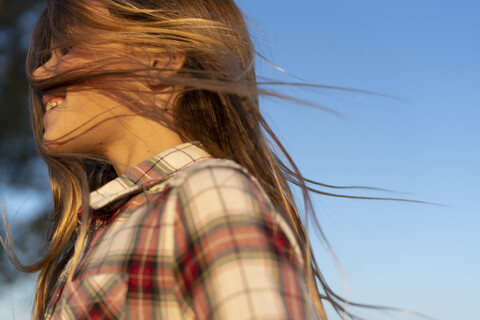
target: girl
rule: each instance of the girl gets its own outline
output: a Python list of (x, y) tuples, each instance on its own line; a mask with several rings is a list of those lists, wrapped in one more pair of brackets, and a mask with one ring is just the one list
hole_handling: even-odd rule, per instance
[(34, 310), (34, 319), (326, 319), (322, 300), (329, 301), (336, 311), (343, 310), (344, 301), (333, 293), (325, 283), (313, 255), (310, 242), (289, 186), (289, 180), (304, 189), (306, 208), (311, 206), (304, 180), (286, 152), (259, 112), (259, 94), (269, 94), (258, 87), (254, 67), (255, 51), (240, 11), (231, 0), (50, 0), (37, 23), (27, 61), (27, 73), (32, 89), (32, 123), (38, 150), (48, 165), (55, 206), (48, 248), (42, 260), (31, 266), (23, 266), (12, 256), (18, 268), (28, 272), (39, 271)]

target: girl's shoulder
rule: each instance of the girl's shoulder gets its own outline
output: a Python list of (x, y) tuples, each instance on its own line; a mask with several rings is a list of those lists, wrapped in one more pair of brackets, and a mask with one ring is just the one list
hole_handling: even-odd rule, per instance
[(199, 161), (181, 170), (173, 177), (169, 183), (175, 190), (179, 211), (176, 216), (177, 222), (185, 228), (184, 232), (191, 234), (216, 234), (221, 230), (229, 230), (227, 233), (240, 234), (249, 228), (259, 231), (269, 238), (274, 238), (275, 243), (280, 242), (288, 248), (300, 265), (302, 260), (299, 245), (293, 231), (282, 214), (272, 202), (258, 180), (246, 168), (231, 160), (211, 158)]
[(214, 201), (220, 201), (226, 206), (230, 206), (235, 203), (247, 205), (253, 201), (261, 205), (263, 211), (270, 211), (274, 210), (272, 203), (256, 177), (251, 174), (248, 170), (239, 164), (231, 160), (211, 158), (196, 162), (178, 171), (171, 179), (168, 183), (169, 187), (175, 188), (177, 192), (191, 201), (203, 199), (211, 203)]
[(253, 175), (248, 172), (248, 170), (239, 164), (232, 160), (213, 158), (209, 158), (207, 159), (203, 159), (192, 164), (178, 171), (172, 180), (170, 184), (177, 186), (183, 183), (200, 182), (206, 183), (206, 184), (215, 182), (220, 183), (228, 181), (228, 178), (234, 178), (251, 180), (258, 184), (257, 180)]

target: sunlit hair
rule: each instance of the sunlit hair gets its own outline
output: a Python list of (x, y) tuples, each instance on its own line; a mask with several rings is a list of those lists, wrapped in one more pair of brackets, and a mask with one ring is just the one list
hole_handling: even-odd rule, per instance
[[(31, 84), (32, 126), (38, 150), (48, 166), (54, 201), (54, 210), (48, 248), (44, 256), (38, 263), (28, 266), (20, 264), (11, 249), (9, 255), (19, 269), (28, 272), (40, 271), (35, 298), (34, 319), (42, 318), (54, 284), (67, 261), (72, 258), (75, 266), (83, 249), (91, 215), (88, 205), (89, 192), (111, 178), (108, 164), (101, 159), (86, 155), (60, 154), (49, 151), (42, 140), (44, 109), (40, 100), (44, 92), (52, 92), (79, 83), (94, 84), (105, 79), (118, 82), (109, 92), (119, 99), (132, 93), (125, 93), (123, 85), (130, 79), (152, 80), (157, 76), (164, 85), (183, 88), (173, 104), (173, 127), (184, 141), (199, 141), (213, 157), (233, 160), (243, 166), (258, 179), (274, 204), (293, 230), (300, 245), (305, 265), (305, 273), (308, 290), (318, 318), (326, 319), (322, 301), (328, 301), (338, 313), (344, 313), (347, 302), (333, 292), (324, 280), (316, 261), (303, 221), (309, 214), (316, 223), (305, 180), (282, 145), (268, 125), (259, 110), (259, 95), (281, 96), (261, 88), (257, 82), (254, 65), (256, 53), (241, 12), (232, 0), (49, 0), (37, 23), (27, 61), (27, 73)], [(130, 59), (131, 68), (116, 70), (114, 65), (129, 58), (110, 51), (106, 59), (101, 47), (106, 44), (115, 44), (143, 50), (158, 50), (185, 57), (183, 68), (174, 75), (164, 76), (151, 65)], [(85, 50), (85, 43), (92, 52), (97, 52), (98, 60), (66, 71), (58, 70), (56, 76), (36, 82), (32, 72), (49, 60), (53, 50), (66, 54), (70, 50)], [(125, 99), (127, 106), (141, 115), (163, 122), (158, 110), (150, 105), (133, 104), (130, 96)], [(299, 213), (289, 183), (297, 184), (303, 192), (305, 214)], [(100, 10), (91, 3), (98, 4), (109, 11)], [(79, 208), (82, 210), (81, 220), (78, 215)]]

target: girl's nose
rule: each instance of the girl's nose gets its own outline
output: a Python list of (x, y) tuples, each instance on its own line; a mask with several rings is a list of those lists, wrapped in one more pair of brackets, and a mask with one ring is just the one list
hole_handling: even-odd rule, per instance
[(58, 63), (59, 65), (60, 60), (60, 56), (57, 50), (53, 50), (50, 59), (45, 63), (36, 69), (34, 70), (33, 75), (34, 80), (40, 80), (47, 79), (51, 77), (57, 73)]

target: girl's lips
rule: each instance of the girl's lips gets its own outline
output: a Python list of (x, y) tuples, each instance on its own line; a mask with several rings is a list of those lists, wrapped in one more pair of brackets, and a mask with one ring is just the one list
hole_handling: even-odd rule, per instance
[(44, 97), (43, 95), (42, 102), (43, 104), (45, 109), (45, 113), (56, 107), (62, 103), (65, 99), (65, 96), (53, 95), (45, 95)]
[(59, 96), (47, 95), (42, 98), (42, 102), (44, 106), (44, 111), (45, 109), (43, 116), (44, 125), (46, 125), (46, 123), (48, 116), (51, 112), (54, 109), (58, 106), (65, 100), (65, 96)]
[(46, 112), (47, 112), (56, 107), (60, 104), (61, 104), (61, 101), (55, 101), (57, 100), (48, 102), (45, 108)]

